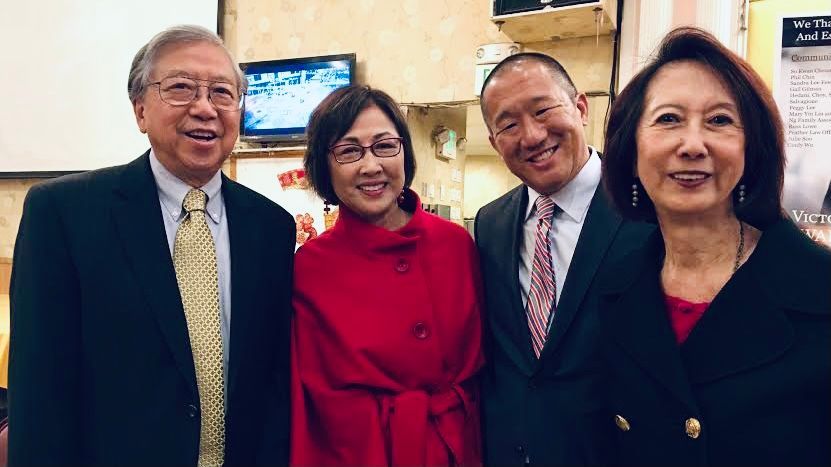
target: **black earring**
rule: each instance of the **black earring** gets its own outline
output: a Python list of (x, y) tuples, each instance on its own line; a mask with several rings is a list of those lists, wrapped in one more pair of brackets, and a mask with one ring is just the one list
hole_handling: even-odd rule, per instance
[(636, 182), (632, 184), (632, 196), (631, 201), (632, 199), (632, 207), (636, 208), (638, 205), (638, 199), (639, 201), (638, 195), (639, 195), (637, 182), (636, 184)]
[(746, 192), (746, 185), (741, 183), (738, 187), (738, 203), (742, 204), (745, 200)]

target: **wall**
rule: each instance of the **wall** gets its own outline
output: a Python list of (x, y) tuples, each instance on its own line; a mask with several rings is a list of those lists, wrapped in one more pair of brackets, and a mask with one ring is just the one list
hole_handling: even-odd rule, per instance
[(14, 242), (22, 213), (23, 202), (27, 192), (30, 187), (42, 180), (34, 179), (18, 179), (16, 180), (0, 180), (0, 259), (7, 258), (11, 258), (13, 254)]
[[(450, 160), (435, 157), (436, 147), (432, 142), (431, 133), (438, 124), (457, 131), (457, 138), (466, 137), (464, 132), (466, 116), (465, 107), (443, 109), (439, 108), (427, 108), (409, 107), (407, 117), (408, 124), (413, 139), (417, 168), (412, 187), (421, 197), (423, 203), (432, 204), (443, 204), (462, 209), (464, 201), (462, 182), (456, 182), (451, 179), (454, 168), (464, 173), (466, 162), (466, 155), (464, 150), (458, 150), (456, 159)], [(459, 190), (462, 195), (462, 200), (450, 202), (450, 189)], [(434, 197), (429, 197), (423, 186), (434, 184)], [(445, 198), (440, 198), (442, 185), (445, 189)], [(461, 223), (462, 218), (454, 221)]]
[(468, 155), (466, 160), (464, 190), (464, 201), (463, 218), (474, 218), (481, 207), (522, 183), (519, 179), (506, 169), (501, 157)]
[(359, 79), (385, 90), (401, 102), (437, 102), (473, 99), (474, 54), (477, 44), (509, 41), (489, 19), (489, 2), (484, 0), (407, 0), (399, 1), (377, 0), (356, 0), (345, 2), (326, 0), (308, 0), (301, 3), (293, 0), (227, 0), (225, 26), (227, 43), (241, 61), (253, 61), (313, 55), (356, 52), (359, 64)]

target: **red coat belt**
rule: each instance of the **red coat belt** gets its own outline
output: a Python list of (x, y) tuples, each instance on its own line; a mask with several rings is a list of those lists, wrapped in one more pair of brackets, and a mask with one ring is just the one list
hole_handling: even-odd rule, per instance
[(428, 444), (432, 438), (427, 432), (431, 424), (435, 427), (436, 433), (452, 456), (454, 463), (464, 463), (462, 445), (464, 438), (462, 427), (464, 423), (454, 423), (452, 419), (465, 418), (474, 410), (472, 395), (457, 384), (442, 392), (430, 393), (423, 391), (408, 391), (392, 395), (378, 395), (381, 409), (381, 422), (385, 430), (388, 456), (393, 466), (427, 465), (428, 461), (426, 456), (429, 449)]

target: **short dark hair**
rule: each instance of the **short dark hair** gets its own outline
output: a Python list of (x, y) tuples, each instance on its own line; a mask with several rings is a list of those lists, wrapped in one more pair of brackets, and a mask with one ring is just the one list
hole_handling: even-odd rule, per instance
[(741, 204), (733, 203), (736, 217), (761, 229), (784, 216), (781, 206), (785, 160), (782, 122), (773, 97), (762, 80), (749, 64), (724, 46), (710, 33), (696, 27), (681, 27), (673, 30), (664, 38), (651, 62), (634, 76), (615, 101), (610, 111), (604, 146), (603, 169), (603, 183), (615, 206), (626, 219), (656, 222), (655, 206), (643, 189), (639, 190), (637, 206), (632, 206), (632, 189), (638, 152), (636, 135), (644, 107), (645, 94), (650, 83), (658, 71), (667, 64), (680, 61), (693, 61), (710, 69), (722, 82), (736, 102), (744, 129), (745, 149), (745, 168), (740, 183), (745, 185), (745, 199)]
[(308, 142), (304, 158), (304, 166), (312, 188), (329, 204), (339, 204), (339, 200), (332, 185), (329, 163), (330, 147), (349, 130), (360, 113), (368, 107), (377, 106), (393, 123), (398, 134), (402, 139), (405, 177), (404, 188), (409, 187), (414, 177), (416, 168), (415, 155), (411, 136), (405, 118), (398, 105), (386, 92), (363, 85), (351, 85), (336, 90), (327, 96), (312, 112), (307, 129)]
[(480, 107), (483, 117), (485, 117), (485, 92), (492, 79), (504, 73), (507, 68), (511, 65), (517, 65), (528, 62), (538, 63), (542, 65), (550, 71), (552, 77), (563, 90), (573, 99), (577, 96), (577, 90), (570, 76), (560, 62), (548, 55), (536, 52), (523, 52), (509, 56), (496, 65), (485, 79), (482, 86), (480, 94)]

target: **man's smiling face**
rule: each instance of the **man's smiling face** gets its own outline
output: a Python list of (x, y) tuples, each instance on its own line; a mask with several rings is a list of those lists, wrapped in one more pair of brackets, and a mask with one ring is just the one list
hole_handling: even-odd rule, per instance
[(484, 119), (490, 131), (490, 141), (509, 169), (528, 186), (542, 194), (550, 194), (559, 190), (574, 178), (588, 159), (589, 154), (583, 130), (588, 118), (587, 100), (583, 93), (572, 98), (567, 91), (560, 86), (548, 68), (539, 62), (527, 60), (512, 65), (493, 77), (484, 91), (485, 106)]

